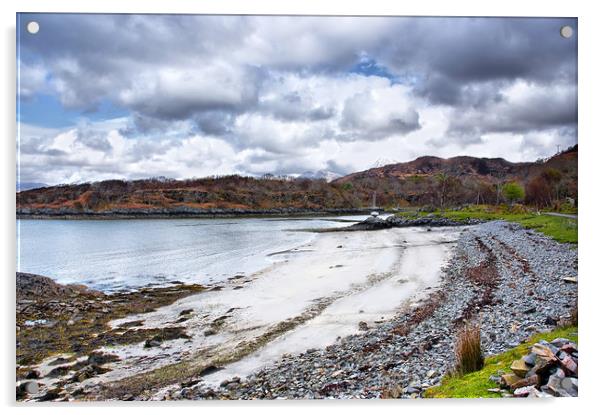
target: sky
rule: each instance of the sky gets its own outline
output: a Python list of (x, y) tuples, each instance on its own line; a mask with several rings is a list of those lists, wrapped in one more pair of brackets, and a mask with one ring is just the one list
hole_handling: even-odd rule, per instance
[[(577, 142), (577, 19), (527, 18), (345, 17), (35, 14), (18, 15), (18, 114), (18, 173), (21, 181), (54, 184), (114, 179), (134, 179), (163, 176), (176, 179), (231, 174), (254, 175), (301, 175), (325, 171), (341, 175), (370, 168), (377, 163), (410, 161), (422, 155), (500, 157), (517, 162), (545, 158)], [(560, 36), (560, 27), (570, 24), (575, 34), (569, 39)], [(29, 21), (39, 22), (39, 32), (31, 35), (25, 28)]]

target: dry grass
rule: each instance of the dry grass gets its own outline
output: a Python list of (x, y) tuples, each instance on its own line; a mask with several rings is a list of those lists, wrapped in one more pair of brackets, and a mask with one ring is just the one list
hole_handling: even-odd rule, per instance
[(469, 373), (477, 371), (483, 368), (484, 363), (484, 359), (481, 347), (481, 342), (480, 325), (476, 323), (472, 323), (468, 322), (459, 332), (456, 342), (455, 354), (456, 356), (456, 364), (454, 374), (458, 376), (462, 376)]

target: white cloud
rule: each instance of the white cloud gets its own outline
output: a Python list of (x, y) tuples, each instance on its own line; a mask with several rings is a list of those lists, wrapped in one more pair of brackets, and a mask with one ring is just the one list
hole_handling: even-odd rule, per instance
[(574, 80), (576, 51), (574, 41), (542, 36), (566, 20), (315, 17), (76, 15), (36, 15), (46, 35), (23, 37), (22, 49), (32, 62), (21, 62), (21, 97), (30, 98), (42, 92), (54, 94), (66, 108), (93, 111), (102, 102), (109, 102), (129, 112), (128, 117), (100, 122), (80, 122), (66, 129), (43, 129), (23, 124), (21, 142), (21, 168), (28, 181), (62, 182), (117, 177), (134, 178), (160, 175), (180, 177), (235, 173), (248, 174), (276, 173), (293, 174), (336, 167), (349, 172), (368, 168), (376, 160), (384, 157), (404, 161), (423, 155), (451, 156), (465, 154), (504, 157), (514, 161), (549, 155), (557, 144), (572, 144), (576, 139), (576, 84)]
[(46, 80), (49, 74), (46, 68), (45, 68), (40, 64), (30, 64), (20, 61), (18, 62), (19, 74), (18, 72), (19, 85), (19, 91), (22, 98), (29, 99), (37, 93), (47, 90), (47, 84)]

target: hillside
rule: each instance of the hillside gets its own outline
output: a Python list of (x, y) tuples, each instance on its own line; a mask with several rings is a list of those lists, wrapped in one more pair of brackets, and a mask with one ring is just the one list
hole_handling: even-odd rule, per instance
[(353, 190), (364, 200), (368, 200), (373, 191), (377, 191), (377, 205), (454, 205), (468, 203), (499, 203), (498, 190), (504, 182), (516, 181), (527, 189), (526, 203), (549, 206), (555, 200), (569, 197), (577, 199), (577, 169), (578, 149), (576, 145), (545, 161), (513, 163), (500, 158), (481, 158), (462, 156), (446, 159), (429, 156), (422, 157), (410, 162), (392, 164), (351, 174), (333, 181), (333, 185), (346, 187)]
[(430, 204), (445, 206), (469, 203), (501, 203), (499, 190), (504, 182), (517, 181), (527, 189), (526, 203), (544, 206), (552, 205), (569, 197), (577, 199), (577, 145), (545, 161), (526, 163), (512, 163), (500, 158), (492, 159), (462, 156), (448, 159), (433, 157), (422, 157), (410, 162), (393, 164), (354, 173), (330, 182), (323, 179), (229, 176), (186, 180), (152, 179), (131, 181), (113, 180), (73, 185), (62, 185), (17, 192), (17, 212), (18, 216), (115, 215), (147, 215), (151, 214), (190, 215), (209, 213), (288, 213), (320, 211), (354, 210), (370, 206), (375, 192), (377, 204), (383, 207)]

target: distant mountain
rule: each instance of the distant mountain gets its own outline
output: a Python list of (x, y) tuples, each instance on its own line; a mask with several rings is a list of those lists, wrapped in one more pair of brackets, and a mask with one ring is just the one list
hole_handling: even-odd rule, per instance
[(520, 183), (526, 188), (526, 202), (530, 204), (551, 205), (566, 198), (577, 199), (577, 168), (578, 150), (575, 146), (547, 160), (523, 163), (513, 163), (500, 158), (479, 158), (463, 156), (446, 159), (427, 156), (409, 162), (389, 164), (331, 180), (335, 174), (329, 171), (309, 173), (297, 178), (267, 176), (262, 178), (231, 176), (185, 180), (159, 178), (131, 181), (116, 180), (41, 188), (17, 192), (17, 214), (22, 215), (91, 215), (95, 214), (118, 215), (181, 215), (211, 213), (255, 213), (270, 212), (291, 213), (303, 211), (350, 210), (371, 206), (374, 193), (377, 205), (384, 207), (415, 205), (455, 206), (470, 203), (499, 203), (502, 184), (512, 181)]
[(341, 177), (341, 175), (331, 171), (325, 170), (321, 170), (313, 172), (309, 171), (304, 172), (299, 176), (303, 178), (316, 179), (324, 179), (328, 182), (330, 182), (336, 179)]
[(17, 192), (22, 191), (24, 191), (33, 189), (47, 187), (48, 185), (44, 183), (34, 182), (17, 182), (16, 186), (16, 190)]

